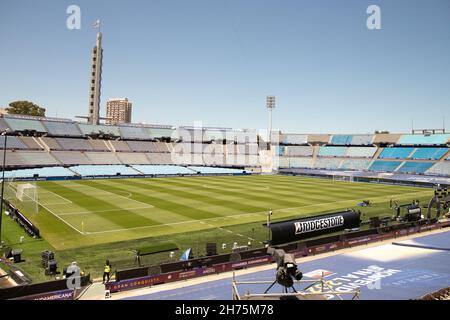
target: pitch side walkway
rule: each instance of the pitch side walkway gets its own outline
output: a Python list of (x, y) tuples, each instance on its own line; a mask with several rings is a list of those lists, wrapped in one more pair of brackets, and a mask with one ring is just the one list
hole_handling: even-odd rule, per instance
[[(353, 251), (304, 262), (298, 260), (300, 269), (305, 275), (305, 279), (315, 278), (322, 272), (326, 273), (326, 278), (336, 291), (345, 292), (360, 288), (361, 292), (360, 299), (413, 299), (450, 285), (450, 231), (446, 231), (416, 238)], [(133, 293), (119, 294), (115, 298), (122, 299), (155, 300), (177, 299), (192, 300), (220, 299), (231, 300), (231, 275), (227, 274), (227, 276), (219, 280), (208, 281), (175, 289), (146, 294), (142, 291)], [(269, 270), (250, 272), (238, 276), (237, 280), (274, 280), (275, 272), (273, 267)], [(239, 285), (240, 294), (250, 291), (252, 293), (261, 293), (267, 288), (260, 285), (243, 286)], [(270, 292), (281, 292), (281, 286), (275, 286)], [(311, 287), (312, 291), (317, 289)]]

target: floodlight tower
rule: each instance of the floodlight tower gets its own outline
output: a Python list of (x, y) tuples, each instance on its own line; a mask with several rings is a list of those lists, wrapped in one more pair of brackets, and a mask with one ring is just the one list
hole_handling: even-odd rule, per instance
[(271, 140), (272, 122), (272, 111), (276, 106), (275, 100), (275, 96), (267, 96), (266, 101), (266, 108), (268, 109), (269, 113), (269, 127), (267, 140), (268, 146), (271, 144)]

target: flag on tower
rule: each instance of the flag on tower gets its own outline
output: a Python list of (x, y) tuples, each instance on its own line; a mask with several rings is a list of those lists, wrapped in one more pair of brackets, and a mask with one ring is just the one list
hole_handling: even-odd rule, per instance
[(100, 28), (100, 20), (96, 20), (93, 25), (93, 28)]

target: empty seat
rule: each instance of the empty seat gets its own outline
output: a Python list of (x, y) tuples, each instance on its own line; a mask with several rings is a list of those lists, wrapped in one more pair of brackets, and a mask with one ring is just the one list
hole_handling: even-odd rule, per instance
[[(7, 136), (6, 141), (7, 145), (6, 146), (7, 149), (28, 149), (28, 147), (22, 140), (15, 136)], [(0, 136), (0, 149), (3, 149), (4, 147), (5, 140), (5, 136)]]
[(301, 156), (305, 157), (312, 156), (314, 148), (310, 146), (286, 146), (285, 149), (285, 153), (283, 153), (287, 156)]
[(402, 147), (395, 147), (391, 148), (387, 148), (383, 149), (383, 150), (379, 156), (380, 159), (388, 159), (386, 158), (395, 159), (405, 159), (409, 157), (414, 150), (414, 148)]
[(344, 157), (346, 153), (348, 148), (346, 147), (330, 147), (326, 146), (328, 147), (320, 147), (318, 155), (320, 157)]
[(50, 135), (59, 136), (65, 136), (80, 137), (83, 135), (82, 134), (78, 127), (76, 123), (72, 122), (67, 122), (47, 121), (42, 121), (42, 122), (47, 129), (47, 130)]
[(144, 140), (148, 140), (152, 137), (151, 136), (149, 128), (141, 127), (135, 127), (119, 126), (119, 130), (123, 139), (129, 139)]
[(123, 152), (117, 152), (116, 155), (122, 163), (127, 164), (150, 164), (149, 160), (144, 153), (139, 153), (133, 152), (135, 153)]
[(120, 160), (111, 152), (85, 152), (85, 154), (90, 160), (93, 164), (120, 164)]
[(84, 139), (70, 138), (56, 138), (57, 143), (65, 150), (77, 150), (81, 151), (92, 150), (92, 146), (88, 143), (88, 141)]
[(42, 150), (43, 148), (36, 142), (35, 138), (31, 137), (20, 137), (20, 140), (30, 149)]
[(90, 139), (92, 140), (87, 140), (90, 145), (91, 146), (93, 150), (98, 151), (109, 151), (109, 150), (105, 142), (105, 140), (95, 139)]
[(426, 174), (438, 175), (443, 176), (450, 176), (450, 162), (440, 162), (435, 164), (432, 167), (426, 171)]
[(326, 158), (317, 158), (316, 163), (315, 161), (314, 167), (318, 169), (337, 169), (339, 168), (342, 161), (342, 159)]
[(351, 147), (348, 149), (347, 156), (347, 157), (364, 158), (372, 158), (376, 152), (377, 151), (377, 147)]
[(409, 134), (407, 135), (402, 135), (399, 141), (399, 144), (410, 145), (445, 145), (450, 138), (450, 134), (432, 134), (428, 135), (414, 134)]
[(352, 159), (348, 159), (343, 161), (340, 168), (342, 169), (349, 170), (367, 170), (371, 163), (371, 160)]
[(20, 131), (34, 131), (44, 133), (48, 132), (47, 131), (39, 120), (24, 119), (14, 118), (5, 117), (4, 119), (8, 125), (11, 129), (12, 130), (17, 132)]
[(77, 151), (52, 151), (52, 155), (59, 161), (65, 165), (71, 165), (84, 164), (82, 165), (92, 164), (92, 162), (83, 152)]
[(125, 141), (116, 140), (112, 140), (110, 141), (113, 147), (116, 151), (130, 151), (130, 149), (128, 145)]
[(61, 150), (64, 149), (60, 146), (56, 140), (57, 139), (46, 137), (41, 137), (42, 141), (52, 150)]
[(432, 167), (434, 163), (432, 162), (404, 162), (402, 166), (397, 170), (398, 172), (407, 173), (417, 173), (421, 174), (423, 173)]
[(412, 154), (411, 159), (419, 159), (417, 160), (423, 159), (428, 160), (426, 159), (433, 160), (438, 160), (444, 156), (448, 151), (450, 149), (446, 148), (417, 148), (413, 155)]
[(391, 172), (393, 172), (403, 163), (400, 161), (387, 161), (375, 160), (369, 168), (370, 171)]

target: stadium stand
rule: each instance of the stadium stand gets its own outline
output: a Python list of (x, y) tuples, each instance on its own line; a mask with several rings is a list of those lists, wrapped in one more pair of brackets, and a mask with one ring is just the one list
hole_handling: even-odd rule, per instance
[(449, 148), (417, 148), (416, 150), (411, 157), (411, 159), (416, 159), (421, 160), (419, 159), (428, 160), (438, 160), (442, 158), (449, 150)]
[(305, 157), (309, 156), (313, 156), (314, 147), (310, 146), (286, 146), (285, 149), (285, 153), (283, 153), (287, 156), (301, 156)]
[(352, 143), (353, 136), (351, 135), (333, 135), (331, 139), (330, 144), (335, 145), (351, 145)]
[(100, 165), (101, 164), (120, 164), (120, 160), (116, 157), (114, 153), (110, 152), (85, 152), (85, 154), (92, 163)]
[(6, 122), (5, 122), (3, 118), (0, 118), (0, 131), (2, 132), (10, 129)]
[(396, 144), (399, 139), (400, 139), (401, 135), (402, 134), (376, 134), (374, 139), (373, 142), (375, 144)]
[(122, 163), (127, 164), (150, 164), (150, 162), (148, 158), (144, 153), (136, 153), (122, 152), (118, 152), (120, 153), (116, 153), (116, 155)]
[(410, 134), (408, 135), (402, 135), (398, 143), (398, 144), (403, 145), (445, 145), (450, 138), (450, 134), (436, 134), (424, 135), (414, 134)]
[(16, 152), (20, 157), (22, 159), (22, 163), (20, 163), (24, 166), (41, 166), (56, 165), (60, 164), (52, 155), (46, 152), (36, 151), (27, 151), (23, 150), (21, 151), (16, 151)]
[(450, 162), (439, 162), (434, 165), (429, 169), (426, 172), (426, 174), (435, 175), (445, 175), (450, 176)]
[(86, 141), (90, 144), (92, 150), (99, 151), (109, 151), (109, 149), (106, 144), (106, 142), (105, 140), (95, 139), (91, 139)]
[(281, 143), (285, 144), (300, 145), (307, 144), (308, 140), (308, 136), (307, 135), (297, 134), (285, 134), (281, 135)]
[(374, 135), (354, 135), (352, 136), (351, 145), (368, 145), (372, 144), (372, 140), (374, 139)]
[(308, 135), (308, 143), (313, 144), (325, 144), (329, 143), (330, 139), (330, 135), (326, 134), (310, 134), (312, 135)]
[(408, 161), (403, 163), (401, 167), (397, 170), (398, 172), (407, 173), (422, 174), (424, 173), (433, 166), (433, 162), (408, 162)]
[[(285, 146), (275, 145), (270, 148), (273, 150), (273, 154), (276, 156), (281, 156), (286, 154), (286, 148)], [(227, 153), (229, 153), (229, 149), (227, 147)]]
[(284, 158), (288, 160), (287, 166), (289, 167), (296, 168), (312, 168), (313, 166), (313, 160), (310, 158)]
[(152, 147), (154, 143), (153, 142), (143, 141), (126, 141), (131, 151), (136, 152), (148, 152), (154, 149)]
[[(18, 152), (12, 151), (6, 151), (6, 166), (11, 167), (24, 166), (25, 164), (24, 160), (23, 160)], [(0, 155), (2, 162), (3, 160), (4, 153), (3, 150), (0, 150)]]
[(110, 142), (112, 145), (115, 151), (119, 152), (124, 151), (130, 151), (130, 149), (128, 145), (125, 141), (115, 140), (110, 140)]
[(327, 146), (325, 147), (320, 147), (318, 154), (319, 157), (344, 157), (346, 154), (348, 148), (344, 147), (331, 147)]
[(4, 117), (4, 119), (8, 125), (10, 129), (17, 132), (28, 131), (35, 131), (41, 133), (46, 133), (47, 131), (41, 123), (40, 121), (18, 118), (13, 118), (9, 116), (8, 117)]
[(56, 141), (63, 150), (75, 150), (77, 151), (92, 150), (92, 146), (89, 144), (88, 140), (83, 139), (69, 138), (55, 138)]
[(96, 135), (107, 135), (120, 137), (120, 133), (118, 127), (114, 126), (100, 125), (93, 125), (89, 124), (79, 123), (78, 126), (81, 131), (83, 135), (87, 136)]
[(152, 139), (157, 139), (170, 138), (173, 140), (178, 140), (179, 138), (179, 133), (176, 131), (178, 130), (167, 128), (151, 128), (149, 129)]
[(50, 167), (48, 168), (42, 168), (26, 169), (14, 170), (5, 172), (5, 177), (10, 178), (8, 179), (15, 178), (23, 178), (44, 177), (66, 177), (75, 176), (74, 172), (62, 167)]
[(82, 137), (82, 134), (79, 128), (76, 123), (69, 122), (47, 121), (43, 120), (45, 121), (42, 121), (43, 125), (47, 128), (47, 132), (51, 135), (56, 136), (65, 136), (78, 137)]
[(379, 156), (380, 159), (405, 159), (409, 157), (414, 150), (414, 148), (402, 147), (394, 147), (392, 148), (387, 148), (383, 149), (383, 150)]
[(81, 166), (76, 166), (70, 167), (70, 171), (71, 170), (77, 173), (82, 176), (98, 176), (98, 175), (102, 176), (131, 175), (142, 175), (131, 167), (123, 165), (83, 165)]
[(40, 138), (45, 144), (47, 146), (52, 150), (62, 150), (63, 148), (57, 143), (56, 139), (48, 137), (44, 137)]
[(389, 172), (393, 172), (403, 163), (399, 161), (385, 161), (377, 160), (372, 163), (368, 170), (371, 171)]
[(77, 152), (57, 151), (53, 151), (52, 154), (58, 161), (65, 165), (78, 165), (76, 164), (85, 165), (92, 164), (93, 162), (88, 158), (86, 156), (83, 152)]
[(147, 158), (148, 157), (150, 164), (151, 164), (160, 165), (158, 164), (164, 165), (168, 165), (173, 163), (171, 154), (167, 153), (146, 153)]
[(123, 139), (142, 140), (150, 140), (151, 136), (150, 129), (145, 127), (135, 127), (123, 126), (119, 126), (119, 131), (120, 129), (121, 136)]
[[(7, 149), (28, 149), (28, 146), (21, 140), (18, 137), (14, 136), (8, 136), (7, 139), (6, 137)], [(0, 148), (3, 149), (5, 141), (5, 137), (4, 136), (0, 136)]]
[(342, 159), (326, 158), (318, 158), (315, 163), (314, 166), (315, 168), (320, 169), (337, 169), (339, 168), (342, 161)]
[(28, 149), (40, 150), (44, 149), (36, 142), (35, 138), (26, 136), (18, 138), (28, 147)]
[(244, 170), (235, 169), (227, 168), (204, 167), (191, 167), (191, 166), (187, 168), (190, 169), (194, 171), (199, 172), (202, 174), (241, 174), (245, 172)]
[(208, 142), (216, 141), (219, 142), (223, 142), (223, 140), (226, 140), (227, 136), (229, 136), (225, 130), (205, 130), (203, 134), (203, 141)]
[(166, 165), (134, 165), (132, 167), (146, 175), (171, 175), (190, 174), (188, 175), (194, 174), (194, 172), (185, 167), (180, 166)]
[(367, 170), (371, 163), (371, 160), (367, 160), (353, 159), (349, 160), (349, 159), (343, 161), (340, 168), (342, 169), (349, 170)]
[(237, 142), (239, 144), (257, 144), (258, 140), (257, 135), (257, 133), (253, 131), (245, 131), (241, 130), (243, 131), (235, 131), (235, 142)]
[(348, 148), (347, 157), (356, 158), (372, 158), (376, 152), (377, 151), (377, 147), (350, 147)]

